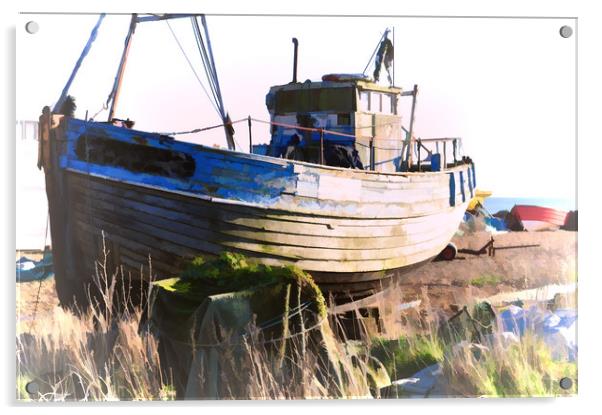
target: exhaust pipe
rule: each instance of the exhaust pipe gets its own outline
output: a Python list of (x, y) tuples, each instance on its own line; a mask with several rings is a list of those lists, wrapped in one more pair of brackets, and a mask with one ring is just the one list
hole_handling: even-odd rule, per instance
[(298, 42), (297, 38), (292, 38), (292, 41), (294, 45), (294, 54), (293, 73), (293, 78), (292, 83), (296, 83), (297, 81), (297, 66), (298, 46)]

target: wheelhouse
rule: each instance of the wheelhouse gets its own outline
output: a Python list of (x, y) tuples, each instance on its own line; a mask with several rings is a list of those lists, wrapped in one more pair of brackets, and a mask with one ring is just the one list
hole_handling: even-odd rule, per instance
[[(355, 79), (348, 77), (339, 78), (335, 75), (326, 75), (321, 82), (293, 83), (272, 87), (266, 97), (266, 104), (271, 120), (271, 143), (264, 151), (270, 156), (282, 157), (296, 134), (305, 156), (305, 162), (321, 163), (321, 151), (334, 144), (355, 148), (364, 167), (372, 166), (376, 171), (397, 171), (405, 136), (402, 132), (398, 105), (401, 89), (396, 87), (384, 87), (364, 79)], [(371, 147), (373, 152), (372, 160), (370, 155)], [(378, 140), (379, 146), (373, 145)]]

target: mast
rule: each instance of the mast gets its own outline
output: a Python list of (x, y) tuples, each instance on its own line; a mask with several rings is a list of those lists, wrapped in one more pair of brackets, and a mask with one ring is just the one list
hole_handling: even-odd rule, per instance
[(110, 109), (108, 117), (108, 121), (111, 122), (115, 113), (116, 108), (118, 100), (126, 62), (131, 44), (132, 36), (135, 30), (137, 22), (137, 14), (133, 13), (132, 16), (128, 33), (126, 37), (125, 42), (124, 48), (118, 70), (111, 93), (107, 99), (107, 104), (112, 100)]
[[(395, 86), (395, 59), (393, 59), (392, 66), (392, 85)], [(395, 26), (393, 26), (392, 29), (392, 40), (393, 50), (395, 50)]]
[[(209, 72), (211, 76), (215, 94), (221, 118), (224, 124), (224, 128), (228, 147), (231, 150), (235, 150), (234, 131), (228, 114), (226, 114), (224, 106), (215, 63), (206, 20), (204, 14), (201, 15), (201, 20), (204, 30), (207, 46), (207, 53), (209, 60), (210, 69)], [(193, 19), (193, 24), (199, 40), (202, 39), (195, 16)]]
[(89, 38), (81, 54), (77, 61), (67, 82), (63, 89), (62, 93), (54, 107), (53, 112), (59, 111), (65, 100), (68, 94), (71, 85), (84, 59), (87, 55), (91, 47), (97, 36), (98, 30), (106, 14), (102, 13), (99, 18), (91, 33)]

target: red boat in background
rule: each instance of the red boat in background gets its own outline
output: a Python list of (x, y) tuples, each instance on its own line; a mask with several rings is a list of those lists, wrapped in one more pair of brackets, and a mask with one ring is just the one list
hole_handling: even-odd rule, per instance
[(532, 231), (548, 230), (557, 229), (565, 225), (568, 212), (546, 207), (526, 205), (516, 205), (511, 209), (511, 214), (522, 223), (525, 230)]

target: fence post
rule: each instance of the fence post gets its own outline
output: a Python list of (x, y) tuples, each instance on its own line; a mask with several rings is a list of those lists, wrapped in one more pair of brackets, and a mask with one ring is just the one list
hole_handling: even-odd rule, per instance
[(249, 153), (251, 154), (253, 153), (252, 144), (252, 132), (251, 128), (252, 124), (251, 120), (251, 116), (249, 115), (247, 120), (248, 122), (249, 143)]
[(319, 131), (320, 133), (320, 164), (323, 165), (324, 163), (324, 135), (323, 130), (321, 127)]

